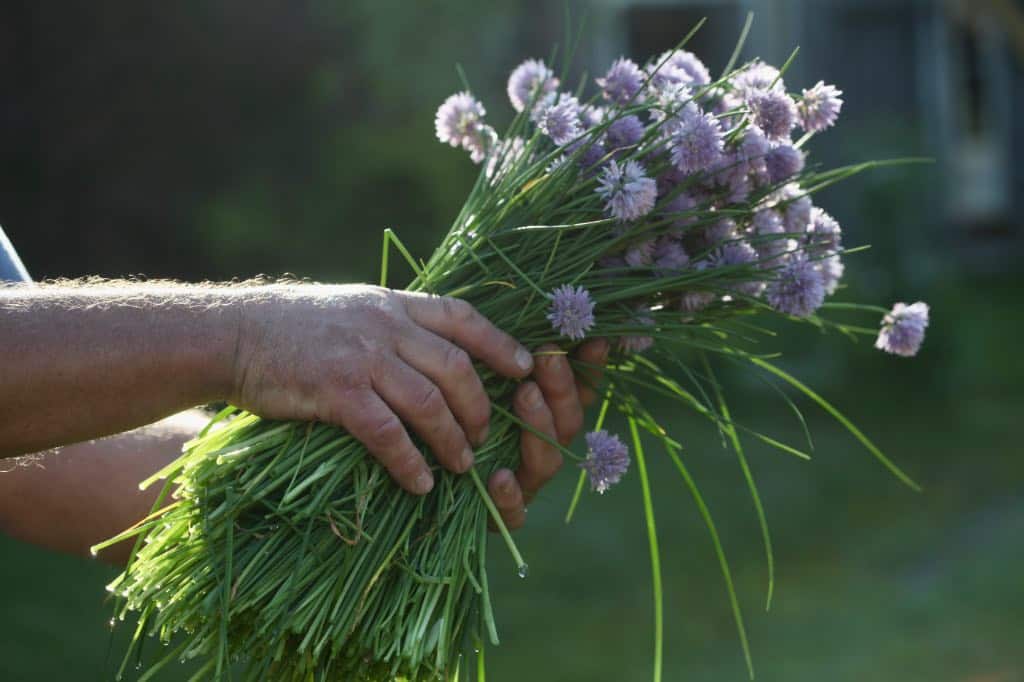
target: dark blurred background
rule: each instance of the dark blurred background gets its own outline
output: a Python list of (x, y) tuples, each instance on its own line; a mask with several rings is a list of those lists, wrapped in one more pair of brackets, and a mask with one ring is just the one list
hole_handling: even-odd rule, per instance
[[(850, 258), (843, 300), (931, 302), (934, 320), (922, 355), (909, 362), (801, 328), (775, 339), (784, 364), (832, 400), (925, 486), (920, 496), (901, 486), (833, 422), (804, 403), (815, 438), (815, 460), (807, 464), (752, 445), (749, 454), (774, 535), (779, 579), (774, 609), (764, 613), (765, 568), (754, 512), (736, 463), (708, 427), (692, 415), (663, 412), (682, 439), (732, 560), (760, 680), (1024, 681), (1024, 464), (1021, 460), (1024, 219), (1024, 125), (1024, 6), (1010, 0), (782, 0), (710, 2), (608, 0), (571, 4), (573, 29), (585, 13), (587, 24), (573, 73), (600, 73), (621, 53), (641, 61), (673, 45), (702, 16), (710, 21), (690, 45), (716, 73), (726, 61), (748, 10), (757, 15), (744, 55), (781, 64), (797, 44), (802, 48), (785, 80), (793, 91), (823, 79), (844, 89), (846, 103), (838, 128), (813, 141), (813, 159), (827, 165), (898, 156), (927, 155), (937, 163), (873, 172), (826, 191), (816, 199), (842, 222), (847, 245), (872, 244), (870, 251)], [(376, 280), (382, 228), (392, 227), (418, 256), (427, 256), (457, 212), (478, 170), (467, 159), (433, 139), (436, 105), (461, 86), (453, 65), (460, 63), (498, 128), (511, 117), (503, 88), (509, 70), (526, 57), (542, 57), (564, 39), (564, 4), (557, 2), (342, 0), (129, 2), (67, 0), (63, 2), (3, 2), (0, 14), (0, 221), (35, 278), (140, 275), (211, 281), (281, 272), (330, 281)], [(571, 527), (561, 524), (575, 475), (567, 472), (535, 502), (519, 543), (533, 570), (522, 582), (500, 549), (491, 558), (503, 645), (487, 654), (492, 680), (650, 680), (652, 616), (648, 555), (636, 475), (603, 498), (587, 497)], [(0, 680), (109, 680), (108, 655), (120, 647), (127, 625), (110, 634), (103, 586), (114, 571), (88, 560), (56, 556), (0, 538)], [(717, 563), (692, 501), (667, 463), (650, 453), (666, 584), (666, 680), (742, 680), (746, 674)], [(800, 428), (765, 385), (744, 376), (727, 376), (738, 420), (797, 443)]]

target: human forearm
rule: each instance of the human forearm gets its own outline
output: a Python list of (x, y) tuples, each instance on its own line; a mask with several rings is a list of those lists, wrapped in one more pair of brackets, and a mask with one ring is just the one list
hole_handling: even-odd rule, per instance
[[(159, 484), (141, 492), (138, 483), (180, 454), (182, 444), (206, 424), (207, 416), (198, 411), (189, 411), (137, 430), (100, 440), (88, 441), (3, 463), (7, 470), (0, 471), (0, 531), (20, 540), (66, 553), (86, 555), (90, 546), (116, 534), (148, 514), (159, 490)], [(124, 542), (102, 551), (99, 558), (112, 563), (124, 563), (132, 542)]]
[(0, 456), (18, 455), (127, 430), (151, 422), (203, 402), (228, 397), (232, 386), (241, 292), (228, 287), (115, 283), (92, 286), (19, 286), (0, 289)]

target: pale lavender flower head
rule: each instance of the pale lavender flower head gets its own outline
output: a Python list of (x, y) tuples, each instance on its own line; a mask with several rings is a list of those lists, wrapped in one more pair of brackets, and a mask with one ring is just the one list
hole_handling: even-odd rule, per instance
[(486, 112), (482, 104), (467, 91), (450, 95), (437, 110), (435, 118), (435, 129), (437, 137), (442, 143), (446, 143), (454, 147), (463, 147), (471, 152), (481, 136), (482, 120)]
[[(621, 350), (628, 353), (639, 353), (648, 349), (653, 346), (654, 340), (652, 337), (643, 335), (631, 335), (618, 338), (618, 345)], [(645, 309), (640, 309), (635, 312), (630, 324), (654, 327), (655, 321)]]
[(762, 131), (757, 126), (748, 126), (739, 141), (736, 152), (738, 158), (746, 164), (749, 170), (756, 172), (764, 171), (767, 157), (771, 148), (770, 144)]
[(575, 97), (563, 94), (550, 104), (544, 104), (537, 107), (532, 117), (540, 130), (551, 138), (556, 145), (564, 145), (577, 138), (582, 132), (579, 116), (579, 102)]
[(768, 269), (781, 265), (782, 261), (781, 256), (789, 250), (789, 244), (790, 240), (782, 236), (785, 232), (781, 215), (775, 209), (764, 209), (755, 213), (750, 229), (757, 238), (753, 240), (755, 249), (762, 260), (761, 267)]
[(648, 114), (653, 122), (660, 122), (671, 116), (680, 116), (699, 113), (699, 108), (693, 100), (693, 94), (689, 87), (682, 83), (675, 81), (664, 81), (657, 85), (652, 83), (645, 99), (649, 106)]
[(723, 151), (722, 131), (713, 115), (689, 112), (680, 117), (671, 138), (671, 160), (678, 170), (687, 173), (696, 173), (713, 167), (719, 160)]
[(701, 248), (708, 249), (716, 247), (724, 242), (732, 240), (737, 237), (737, 225), (735, 221), (729, 218), (724, 218), (712, 223), (705, 225), (697, 234), (696, 239), (697, 245)]
[(597, 166), (602, 160), (606, 153), (605, 147), (598, 141), (593, 141), (586, 139), (581, 139), (572, 143), (566, 147), (567, 154), (573, 154), (582, 147), (583, 149), (577, 158), (578, 166), (590, 175), (597, 171)]
[(652, 255), (653, 264), (656, 274), (663, 277), (672, 276), (686, 269), (689, 264), (689, 257), (681, 243), (678, 239), (667, 235), (658, 238), (655, 243)]
[(552, 71), (541, 60), (531, 59), (525, 61), (515, 68), (510, 75), (507, 85), (507, 93), (514, 109), (518, 112), (522, 112), (533, 102), (539, 102), (545, 94), (555, 91), (559, 84), (559, 80), (555, 78)]
[[(747, 265), (755, 263), (759, 258), (758, 253), (749, 245), (743, 242), (733, 242), (723, 245), (709, 257), (710, 266), (715, 268)], [(744, 282), (729, 282), (725, 287), (749, 296), (757, 296), (764, 289), (764, 281), (755, 279)]]
[(637, 64), (627, 58), (620, 58), (615, 60), (604, 77), (595, 79), (599, 87), (601, 87), (605, 98), (619, 105), (625, 105), (631, 102), (639, 91), (646, 77), (644, 73)]
[(697, 56), (688, 51), (682, 49), (663, 53), (651, 65), (652, 69), (661, 64), (656, 76), (669, 80), (698, 87), (708, 85), (711, 81), (710, 72)]
[(882, 320), (882, 326), (874, 347), (886, 352), (904, 357), (911, 357), (917, 354), (923, 342), (926, 329), (929, 323), (929, 306), (923, 302), (919, 302), (909, 305), (900, 302), (895, 304), (893, 308)]
[(579, 115), (580, 121), (584, 129), (588, 130), (602, 123), (608, 111), (603, 107), (588, 104), (580, 105)]
[(724, 180), (723, 186), (726, 191), (724, 197), (724, 202), (728, 204), (744, 202), (748, 197), (752, 188), (747, 164), (733, 152), (727, 155), (724, 160), (725, 169), (718, 174), (718, 181)]
[(768, 284), (765, 294), (766, 300), (773, 309), (782, 313), (797, 317), (807, 317), (814, 313), (824, 302), (826, 291), (822, 275), (813, 262), (809, 261), (801, 254), (793, 254), (777, 274), (777, 278)]
[(628, 469), (630, 462), (628, 448), (617, 436), (610, 434), (604, 430), (590, 432), (585, 435), (588, 451), (586, 459), (579, 464), (587, 472), (591, 485), (592, 490), (602, 494), (608, 490), (611, 486), (619, 482)]
[(800, 125), (806, 132), (814, 133), (822, 131), (834, 125), (842, 108), (843, 102), (841, 98), (842, 92), (832, 85), (820, 81), (809, 90), (803, 90), (802, 97), (797, 106)]
[(655, 239), (647, 239), (630, 245), (626, 250), (624, 256), (625, 260), (630, 267), (636, 268), (647, 267), (651, 265), (653, 261), (655, 248)]
[(782, 187), (776, 196), (778, 203), (777, 208), (781, 211), (786, 232), (800, 234), (804, 233), (811, 221), (813, 206), (811, 199), (797, 183), (791, 183)]
[(769, 181), (773, 184), (779, 183), (798, 174), (804, 170), (805, 164), (805, 155), (801, 150), (788, 143), (782, 143), (772, 147), (765, 157), (765, 162)]
[(792, 98), (784, 92), (769, 91), (767, 92), (757, 92), (748, 97), (747, 101), (750, 107), (753, 121), (765, 134), (769, 140), (788, 140), (791, 130), (795, 127), (797, 114), (796, 106)]
[(588, 291), (581, 286), (574, 287), (568, 283), (553, 290), (550, 296), (551, 300), (551, 306), (547, 318), (551, 323), (553, 328), (562, 335), (574, 340), (584, 339), (588, 330), (593, 327), (595, 320), (593, 313), (595, 304)]
[(613, 217), (622, 222), (635, 220), (649, 213), (656, 203), (657, 189), (655, 180), (648, 177), (643, 167), (637, 161), (629, 160), (621, 165), (613, 159), (604, 168), (599, 176), (597, 192), (606, 202), (605, 209)]
[(671, 226), (678, 232), (693, 224), (697, 217), (689, 213), (698, 206), (697, 201), (691, 196), (685, 192), (679, 192), (670, 199), (662, 204), (661, 211), (672, 218)]
[(785, 93), (785, 86), (778, 69), (758, 60), (734, 76), (731, 80), (734, 87), (746, 98), (757, 92), (771, 92)]
[(845, 267), (839, 255), (832, 255), (817, 262), (817, 267), (822, 276), (827, 296), (831, 296), (836, 291), (845, 271)]
[(841, 228), (838, 222), (829, 214), (820, 208), (814, 207), (811, 212), (811, 219), (807, 229), (807, 251), (812, 255), (834, 254), (841, 248)]
[(632, 146), (638, 143), (643, 137), (645, 130), (643, 125), (638, 117), (634, 115), (628, 115), (619, 118), (609, 125), (605, 132), (607, 147), (613, 150)]

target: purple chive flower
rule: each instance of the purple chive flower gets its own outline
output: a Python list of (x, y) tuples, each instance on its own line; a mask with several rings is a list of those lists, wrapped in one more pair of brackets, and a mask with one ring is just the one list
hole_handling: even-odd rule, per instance
[(481, 161), (485, 152), (484, 148), (493, 130), (483, 124), (482, 120), (486, 112), (482, 104), (467, 91), (450, 95), (437, 110), (435, 118), (435, 129), (437, 137), (442, 143), (446, 143), (454, 147), (462, 147), (473, 154), (475, 163)]
[(841, 97), (843, 93), (832, 85), (820, 81), (809, 90), (803, 90), (802, 97), (797, 106), (799, 122), (801, 127), (807, 132), (813, 133), (820, 132), (834, 125), (837, 119), (843, 104)]
[(498, 136), (495, 130), (491, 126), (484, 124), (477, 127), (476, 134), (466, 138), (463, 143), (463, 148), (470, 153), (470, 158), (473, 163), (479, 163), (485, 160), (488, 154), (498, 142)]
[(566, 154), (574, 154), (582, 147), (583, 149), (577, 158), (578, 165), (582, 169), (589, 175), (597, 171), (597, 166), (603, 159), (606, 154), (605, 147), (599, 142), (585, 139), (581, 139), (572, 143), (566, 147)]
[(833, 255), (817, 262), (817, 267), (822, 276), (826, 293), (826, 295), (830, 296), (835, 293), (845, 271), (845, 267), (839, 255)]
[(803, 171), (805, 164), (805, 157), (803, 152), (791, 144), (785, 143), (773, 146), (764, 158), (769, 181), (773, 184), (779, 183)]
[[(642, 335), (621, 336), (618, 340), (618, 345), (621, 350), (628, 353), (640, 353), (652, 347), (654, 343), (653, 337)], [(655, 321), (645, 309), (640, 309), (635, 312), (630, 323), (636, 325), (640, 325), (648, 327), (654, 327)]]
[(719, 160), (723, 151), (722, 131), (713, 115), (687, 112), (680, 117), (671, 138), (671, 160), (678, 170), (687, 173), (694, 173), (713, 167)]
[(929, 323), (929, 306), (923, 302), (919, 302), (909, 305), (899, 302), (892, 309), (882, 320), (882, 326), (874, 347), (886, 352), (904, 357), (911, 357), (917, 354), (923, 342), (926, 329)]
[(643, 167), (638, 162), (630, 160), (621, 165), (613, 159), (602, 170), (596, 191), (606, 202), (606, 211), (620, 222), (635, 220), (649, 213), (656, 203), (657, 191), (656, 182), (647, 176)]
[(686, 269), (689, 264), (689, 257), (679, 240), (667, 235), (658, 238), (655, 243), (652, 255), (653, 266), (657, 275), (663, 277), (670, 277)]
[(783, 140), (788, 138), (796, 123), (797, 113), (796, 106), (792, 99), (785, 92), (770, 91), (766, 92), (756, 92), (747, 98), (754, 123), (761, 129), (770, 140)]
[(724, 187), (727, 191), (724, 197), (725, 204), (740, 203), (746, 200), (752, 188), (746, 164), (734, 154), (730, 154), (725, 160), (726, 166), (724, 173)]
[(680, 116), (699, 113), (698, 105), (693, 101), (692, 91), (684, 84), (674, 81), (666, 81), (656, 86), (652, 83), (651, 89), (647, 96), (646, 101), (650, 107), (648, 114), (653, 122), (660, 122), (671, 116)]
[(731, 79), (733, 85), (745, 98), (756, 92), (766, 92), (770, 91), (784, 93), (785, 86), (778, 69), (761, 61), (757, 61), (737, 74)]
[(749, 172), (766, 173), (766, 158), (771, 148), (770, 144), (762, 131), (755, 126), (748, 126), (743, 134), (736, 149), (737, 159), (744, 163)]
[(638, 143), (643, 137), (645, 130), (643, 125), (638, 117), (634, 115), (627, 115), (616, 120), (607, 127), (605, 135), (608, 148), (613, 150), (632, 146)]
[(814, 313), (823, 303), (825, 298), (825, 286), (822, 276), (813, 263), (801, 254), (794, 254), (778, 272), (777, 278), (769, 283), (764, 296), (771, 307), (780, 312), (797, 317), (807, 317)]
[(802, 188), (796, 183), (789, 183), (780, 189), (776, 195), (777, 203), (776, 208), (781, 211), (786, 232), (798, 234), (804, 233), (811, 221), (813, 206), (810, 198)]
[(698, 206), (697, 201), (691, 196), (684, 192), (679, 192), (670, 199), (662, 204), (661, 212), (672, 219), (671, 225), (676, 231), (680, 231), (693, 224), (696, 218), (691, 212)]
[(688, 85), (701, 86), (708, 85), (711, 81), (710, 73), (704, 64), (691, 52), (684, 50), (676, 50), (663, 53), (652, 63), (652, 68), (661, 65), (657, 75), (661, 77)]
[(598, 86), (602, 88), (605, 98), (619, 105), (625, 105), (634, 100), (634, 96), (638, 93), (646, 77), (638, 65), (629, 59), (621, 58), (615, 60), (604, 77), (595, 79)]
[(582, 133), (579, 117), (579, 102), (574, 96), (561, 95), (555, 102), (537, 107), (532, 118), (542, 132), (550, 137), (556, 145), (564, 145), (578, 137)]
[(647, 267), (652, 264), (655, 250), (655, 239), (648, 239), (632, 244), (626, 249), (624, 257), (626, 262), (630, 267), (637, 268)]
[(697, 234), (697, 244), (700, 248), (707, 249), (713, 248), (727, 241), (735, 239), (737, 235), (737, 226), (734, 220), (727, 218), (723, 218), (713, 223), (705, 225)]
[(545, 94), (553, 92), (559, 86), (559, 80), (553, 76), (553, 72), (540, 60), (532, 59), (525, 61), (515, 68), (510, 75), (507, 85), (507, 93), (514, 109), (518, 112), (522, 112), (534, 101), (540, 101)]
[(601, 494), (605, 492), (613, 485), (619, 482), (628, 469), (630, 461), (628, 448), (617, 436), (610, 434), (604, 430), (590, 432), (585, 435), (588, 451), (586, 459), (579, 464), (587, 473), (593, 490)]
[(580, 106), (579, 115), (580, 121), (584, 129), (588, 130), (602, 123), (608, 111), (603, 107), (587, 104)]
[(575, 288), (571, 285), (565, 284), (553, 290), (551, 294), (551, 307), (547, 317), (553, 328), (562, 335), (574, 340), (584, 339), (588, 330), (593, 327), (595, 320), (593, 313), (595, 304), (588, 291), (581, 286)]
[(781, 256), (789, 250), (789, 244), (790, 240), (782, 236), (785, 232), (781, 215), (773, 209), (766, 209), (756, 212), (750, 227), (756, 238), (752, 242), (762, 261), (761, 266), (767, 269), (777, 267), (782, 263)]
[[(715, 268), (748, 265), (756, 262), (759, 257), (756, 251), (750, 246), (743, 242), (733, 242), (723, 245), (709, 257), (710, 266)], [(764, 282), (760, 280), (752, 280), (744, 282), (729, 282), (725, 287), (749, 296), (757, 296), (764, 289)]]
[(807, 251), (811, 254), (816, 256), (836, 253), (841, 247), (841, 227), (835, 219), (821, 208), (816, 207), (812, 209), (810, 223), (807, 227)]

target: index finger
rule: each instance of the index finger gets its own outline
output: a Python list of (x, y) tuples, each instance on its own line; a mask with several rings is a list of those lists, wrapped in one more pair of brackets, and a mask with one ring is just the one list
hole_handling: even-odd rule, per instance
[(404, 292), (402, 296), (407, 313), (416, 323), (456, 344), (503, 376), (514, 378), (522, 378), (529, 374), (533, 366), (533, 355), (508, 334), (498, 329), (471, 305), (462, 299), (409, 292)]

